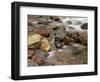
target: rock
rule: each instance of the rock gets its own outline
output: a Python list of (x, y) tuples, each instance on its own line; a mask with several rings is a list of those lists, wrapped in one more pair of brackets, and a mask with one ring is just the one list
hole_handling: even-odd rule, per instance
[(42, 50), (35, 50), (35, 54), (39, 56), (44, 59), (47, 59), (45, 58), (49, 56), (49, 54), (48, 53)]
[[(77, 32), (70, 32), (66, 34), (68, 35), (65, 35), (73, 39), (75, 43), (80, 43), (84, 45), (87, 45), (87, 41), (88, 37), (87, 31), (81, 31)], [(68, 39), (68, 38), (67, 37), (67, 39)], [(65, 41), (66, 41), (66, 40), (65, 39)]]
[(39, 49), (41, 45), (41, 42), (37, 42), (31, 45), (27, 47), (30, 47), (28, 48), (35, 50), (35, 49)]
[(88, 28), (88, 23), (85, 23), (81, 25), (81, 29), (87, 30)]
[(80, 34), (79, 39), (80, 39), (80, 43), (84, 45), (87, 45), (88, 41), (88, 36), (87, 31), (82, 32), (78, 33)]
[(28, 61), (28, 67), (37, 66), (38, 66), (38, 64), (31, 60), (32, 61)]
[(40, 48), (45, 51), (49, 51), (51, 47), (50, 48), (50, 44), (48, 40), (44, 38), (44, 39), (41, 40), (41, 47)]
[(45, 37), (48, 37), (50, 34), (47, 28), (36, 28), (38, 29), (34, 29), (34, 32), (41, 35)]
[(80, 43), (79, 34), (76, 30), (75, 32), (67, 32), (67, 35), (65, 35), (73, 39), (75, 43)]
[(67, 36), (66, 36), (63, 41), (65, 43), (63, 44), (68, 44), (72, 42), (75, 42), (74, 39)]
[(72, 35), (73, 40), (74, 39), (76, 43), (80, 43), (80, 41), (79, 37), (78, 32), (73, 32)]
[(33, 61), (39, 65), (46, 63), (45, 62), (45, 60), (39, 56), (35, 55), (33, 56), (32, 57), (32, 61)]
[(28, 32), (32, 32), (33, 31), (33, 27), (32, 26), (28, 26)]
[(34, 51), (30, 49), (28, 49), (28, 59), (31, 59), (34, 54)]
[(63, 28), (59, 28), (61, 29), (57, 30), (55, 37), (55, 40), (58, 41), (62, 41), (66, 35), (65, 27), (63, 30)]
[(54, 42), (50, 42), (50, 47), (51, 45), (50, 51), (54, 51), (57, 50), (57, 49)]
[(56, 16), (50, 16), (50, 19), (56, 21), (61, 21), (59, 20), (61, 19)]
[(63, 45), (60, 41), (56, 41), (54, 42), (56, 47), (58, 48), (62, 48), (63, 46)]
[(68, 26), (69, 30), (74, 30), (76, 29), (72, 26)]
[(70, 20), (65, 22), (69, 25), (72, 24), (72, 21)]
[(47, 24), (52, 23), (50, 21), (46, 20), (41, 20), (43, 21), (39, 21), (38, 24), (49, 25)]
[(29, 46), (37, 42), (40, 42), (41, 38), (42, 38), (41, 35), (37, 34), (32, 34), (34, 35), (28, 36), (28, 44)]

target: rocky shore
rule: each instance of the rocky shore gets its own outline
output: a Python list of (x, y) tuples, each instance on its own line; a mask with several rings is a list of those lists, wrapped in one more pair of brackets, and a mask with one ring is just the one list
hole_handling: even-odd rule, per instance
[(81, 64), (85, 64), (89, 63), (87, 61), (88, 56), (87, 52), (88, 52), (87, 48), (88, 44), (88, 25), (87, 18), (85, 17), (76, 17), (58, 16), (40, 16), (28, 15), (28, 55), (27, 53), (28, 64), (29, 68), (31, 66), (41, 66), (58, 65), (72, 65)]

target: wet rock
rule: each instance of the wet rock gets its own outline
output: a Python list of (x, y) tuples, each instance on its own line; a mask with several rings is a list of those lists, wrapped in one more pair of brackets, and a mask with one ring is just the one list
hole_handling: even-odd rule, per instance
[(37, 42), (29, 46), (29, 48), (35, 50), (35, 49), (39, 49), (41, 45), (41, 42)]
[(36, 64), (40, 65), (45, 63), (45, 60), (39, 56), (35, 55), (33, 56), (32, 57), (32, 62), (33, 60)]
[(85, 23), (81, 25), (81, 29), (87, 30), (88, 28), (88, 23)]
[(78, 33), (80, 34), (79, 39), (80, 39), (80, 43), (84, 45), (87, 45), (88, 41), (88, 36), (87, 31), (82, 32)]
[(41, 35), (45, 37), (48, 37), (50, 34), (47, 28), (36, 28), (38, 29), (34, 29), (34, 32)]
[(59, 28), (61, 29), (57, 30), (55, 37), (55, 40), (58, 41), (62, 41), (66, 35), (65, 27), (63, 30), (63, 28)]
[(58, 48), (62, 48), (63, 47), (63, 43), (60, 42), (60, 41), (56, 41), (54, 42), (56, 47)]
[(28, 36), (28, 45), (31, 45), (37, 42), (40, 42), (41, 38), (42, 38), (41, 35), (37, 34), (32, 34), (34, 35)]
[(68, 44), (72, 42), (75, 42), (74, 39), (67, 36), (66, 36), (63, 41), (65, 43), (63, 44)]
[(34, 51), (30, 49), (28, 49), (28, 59), (31, 59), (34, 54)]
[(71, 37), (74, 39), (76, 43), (80, 43), (80, 41), (79, 37), (78, 32), (73, 32)]
[(50, 42), (50, 47), (51, 45), (50, 51), (52, 51), (57, 50), (57, 49), (54, 42)]
[(66, 21), (66, 22), (68, 25), (72, 24), (72, 21), (68, 20), (70, 21)]
[(33, 31), (33, 27), (32, 26), (28, 26), (28, 32), (32, 32)]
[(47, 24), (52, 23), (50, 21), (46, 20), (44, 21), (39, 21), (38, 24), (49, 25)]
[(45, 38), (41, 40), (41, 47), (40, 48), (45, 51), (49, 51), (51, 47), (50, 48), (50, 44), (49, 41)]
[(28, 66), (30, 67), (34, 66), (38, 66), (38, 64), (31, 60), (32, 61), (28, 61)]
[(45, 58), (49, 56), (49, 54), (48, 53), (42, 50), (36, 50), (35, 53), (37, 55), (44, 59), (47, 59)]
[(61, 21), (59, 20), (61, 19), (56, 16), (50, 16), (50, 19), (56, 21)]
[(87, 40), (88, 38), (87, 31), (82, 31), (78, 32), (70, 32), (66, 35), (69, 37), (73, 39), (75, 43), (79, 43), (85, 45), (87, 45)]
[(68, 26), (69, 30), (75, 30), (75, 28), (71, 26)]

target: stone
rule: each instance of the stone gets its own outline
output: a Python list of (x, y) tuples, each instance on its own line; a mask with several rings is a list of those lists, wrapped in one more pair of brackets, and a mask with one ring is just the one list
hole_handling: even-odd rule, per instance
[(88, 23), (85, 23), (81, 25), (81, 29), (86, 30), (88, 29)]
[[(79, 43), (85, 45), (87, 45), (87, 41), (88, 37), (87, 31), (81, 31), (77, 32), (71, 32), (67, 34), (67, 36), (73, 39), (75, 43)], [(67, 37), (67, 39), (68, 39), (68, 38)]]
[(58, 48), (62, 48), (63, 46), (63, 45), (60, 41), (56, 41), (54, 42), (56, 47)]
[(66, 36), (63, 41), (65, 43), (63, 44), (68, 44), (72, 42), (75, 42), (74, 39), (67, 36)]
[(65, 29), (59, 28), (61, 29), (57, 30), (55, 37), (55, 40), (58, 41), (62, 41), (66, 35), (66, 33)]
[(47, 28), (36, 28), (38, 29), (34, 29), (34, 32), (41, 35), (45, 37), (48, 37), (50, 34)]
[(50, 16), (50, 19), (56, 21), (61, 21), (59, 20), (61, 19), (56, 16)]
[(41, 43), (42, 42), (37, 42), (33, 44), (27, 47), (30, 47), (28, 48), (35, 50), (36, 49), (40, 49)]
[(76, 29), (72, 26), (68, 26), (69, 30), (74, 30)]
[(66, 36), (67, 36), (73, 39), (75, 43), (80, 43), (79, 34), (76, 30), (75, 32), (68, 32)]
[(45, 62), (45, 60), (39, 56), (35, 55), (33, 56), (32, 57), (32, 61), (33, 61), (39, 65), (46, 63)]
[(88, 41), (88, 36), (87, 31), (84, 31), (79, 33), (80, 34), (79, 39), (80, 39), (80, 43), (84, 45), (87, 45)]
[(45, 38), (41, 40), (41, 47), (40, 48), (45, 51), (49, 51), (51, 47), (50, 48), (50, 44), (49, 41)]
[(39, 56), (44, 59), (47, 59), (45, 58), (49, 56), (49, 55), (46, 51), (40, 50), (35, 50), (35, 54)]
[(28, 67), (36, 66), (40, 66), (38, 64), (31, 60), (32, 61), (28, 61)]
[(31, 45), (37, 42), (40, 42), (41, 38), (42, 38), (41, 35), (37, 34), (33, 34), (33, 35), (28, 36), (28, 45)]
[(76, 43), (80, 43), (80, 41), (79, 37), (78, 32), (73, 32), (72, 35), (73, 40), (74, 39)]
[(30, 49), (28, 49), (28, 59), (31, 59), (34, 54), (34, 51)]
[(68, 25), (72, 24), (72, 21), (68, 20), (70, 21), (66, 21), (66, 22)]
[(45, 21), (43, 20), (41, 21), (39, 21), (38, 24), (49, 25), (47, 24), (52, 23), (50, 21), (46, 20)]

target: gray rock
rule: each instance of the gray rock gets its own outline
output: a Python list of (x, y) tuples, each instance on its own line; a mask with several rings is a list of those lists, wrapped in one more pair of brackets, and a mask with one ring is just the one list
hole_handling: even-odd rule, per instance
[(58, 48), (62, 48), (63, 46), (63, 45), (60, 41), (56, 41), (54, 42), (56, 47)]
[(42, 57), (40, 58), (46, 59), (47, 55), (48, 56), (50, 55), (46, 52), (41, 50), (36, 50), (35, 53), (36, 55)]
[(28, 61), (28, 67), (37, 66), (39, 65), (33, 61)]
[(58, 41), (62, 41), (66, 35), (66, 31), (64, 27), (62, 28), (63, 27), (59, 28), (60, 29), (56, 31), (56, 33), (55, 40)]

